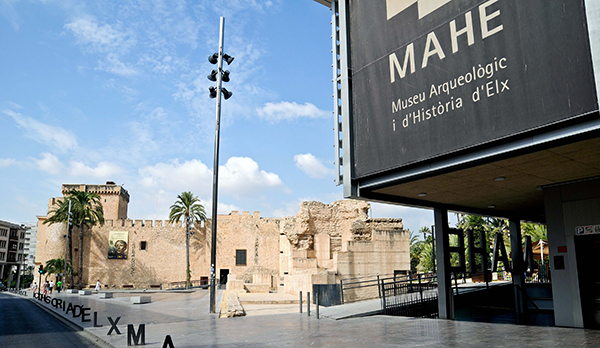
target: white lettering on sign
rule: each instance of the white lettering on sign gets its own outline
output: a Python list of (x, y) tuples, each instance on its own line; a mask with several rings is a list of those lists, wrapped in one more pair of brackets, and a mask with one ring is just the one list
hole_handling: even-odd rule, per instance
[(420, 19), (433, 12), (452, 0), (386, 0), (387, 19), (388, 20), (407, 9), (409, 7), (416, 3), (418, 4), (418, 9), (419, 19)]
[[(395, 51), (388, 56), (389, 60), (390, 76), (391, 83), (395, 83), (397, 75), (402, 80), (408, 73), (413, 74), (416, 70), (416, 59), (414, 45), (413, 41), (406, 46), (403, 62), (402, 66)], [(500, 16), (500, 11), (488, 11), (488, 7), (501, 0), (489, 0), (479, 6), (479, 21), (482, 40), (501, 32), (504, 28), (502, 24), (498, 24), (494, 27), (490, 27), (490, 21)], [(465, 27), (461, 29), (457, 30), (455, 19), (449, 23), (450, 29), (450, 45), (453, 55), (459, 51), (458, 38), (463, 35), (466, 35), (468, 47), (475, 44), (473, 21), (471, 10), (465, 14)], [(444, 45), (441, 44), (435, 31), (432, 31), (427, 35), (421, 60), (421, 69), (427, 68), (430, 58), (437, 56), (438, 60), (443, 60), (446, 56), (444, 49)]]

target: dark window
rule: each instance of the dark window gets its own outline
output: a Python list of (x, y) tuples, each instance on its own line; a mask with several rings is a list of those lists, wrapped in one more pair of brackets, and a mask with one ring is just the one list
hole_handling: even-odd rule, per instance
[(236, 266), (245, 266), (246, 264), (246, 250), (236, 250)]
[(140, 250), (146, 250), (147, 246), (147, 242), (145, 241), (141, 241), (140, 248)]

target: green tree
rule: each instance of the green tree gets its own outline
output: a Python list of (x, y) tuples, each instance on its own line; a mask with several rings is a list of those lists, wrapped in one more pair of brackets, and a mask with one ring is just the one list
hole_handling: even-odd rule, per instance
[(195, 220), (197, 222), (206, 221), (206, 215), (204, 207), (200, 202), (200, 200), (191, 193), (193, 192), (184, 192), (178, 195), (176, 202), (170, 207), (169, 221), (172, 223), (178, 223), (184, 218), (186, 225), (186, 289), (189, 288), (191, 277), (189, 254), (190, 240), (192, 224)]
[(521, 225), (522, 232), (524, 236), (528, 235), (532, 237), (532, 243), (536, 243), (540, 240), (547, 240), (547, 227), (544, 225), (533, 223), (522, 222)]
[(418, 254), (419, 260), (417, 270), (424, 273), (428, 272), (433, 271), (433, 267), (435, 258), (433, 251), (432, 242), (432, 237), (428, 236), (426, 240), (421, 244), (421, 249), (419, 255)]
[(47, 280), (47, 277), (52, 274), (58, 274), (63, 273), (63, 277), (66, 277), (67, 274), (73, 274), (73, 268), (71, 262), (71, 260), (67, 260), (66, 264), (67, 268), (65, 273), (64, 270), (65, 260), (61, 258), (56, 259), (51, 259), (46, 261), (45, 271), (47, 271), (45, 279)]
[(410, 261), (411, 273), (416, 273), (419, 262), (419, 257), (421, 252), (422, 246), (422, 242), (418, 238), (417, 232), (412, 231), (408, 230), (410, 237), (409, 244), (410, 242)]
[[(64, 200), (59, 201), (56, 207), (50, 211), (50, 215), (44, 223), (50, 224), (59, 223), (67, 223), (69, 219), (68, 210), (69, 202), (71, 202), (72, 225), (79, 227), (79, 256), (78, 287), (81, 288), (83, 279), (83, 250), (84, 228), (90, 229), (94, 226), (104, 224), (104, 214), (102, 205), (98, 194), (90, 192), (85, 192), (76, 190), (72, 190), (67, 193)], [(71, 275), (71, 284), (73, 284), (73, 278)], [(72, 250), (69, 257), (72, 259)]]
[[(67, 196), (65, 199), (59, 200), (57, 201), (55, 206), (50, 210), (48, 217), (43, 223), (50, 225), (57, 223), (61, 223), (68, 224), (69, 218), (69, 204), (70, 200)], [(72, 239), (72, 224), (70, 224), (66, 235), (68, 243), (67, 247), (69, 255), (68, 257), (72, 260), (73, 256)], [(70, 273), (70, 283), (73, 284), (73, 273)]]

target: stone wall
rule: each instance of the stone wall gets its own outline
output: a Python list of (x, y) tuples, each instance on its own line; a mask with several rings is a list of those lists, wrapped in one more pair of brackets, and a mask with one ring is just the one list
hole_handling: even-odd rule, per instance
[[(274, 289), (286, 292), (312, 291), (312, 283), (333, 283), (337, 279), (355, 276), (392, 273), (398, 270), (406, 271), (410, 267), (408, 234), (404, 232), (401, 219), (368, 219), (369, 204), (362, 201), (343, 200), (328, 204), (317, 202), (302, 202), (297, 216), (280, 218), (261, 218), (260, 213), (232, 211), (229, 215), (218, 215), (216, 278), (226, 273), (250, 286), (245, 287), (251, 291)], [(63, 192), (76, 186), (83, 190), (91, 190), (100, 194), (107, 213), (105, 224), (84, 232), (84, 248), (79, 250), (78, 229), (73, 230), (74, 261), (76, 271), (79, 253), (83, 252), (83, 284), (90, 285), (99, 280), (110, 287), (120, 288), (124, 285), (132, 285), (136, 288), (148, 288), (151, 284), (169, 288), (173, 282), (184, 282), (186, 278), (185, 227), (181, 224), (171, 224), (165, 221), (117, 219), (108, 219), (126, 214), (129, 194), (117, 185), (63, 185)], [(190, 244), (190, 264), (193, 280), (208, 280), (210, 276), (211, 219), (202, 224), (196, 224)], [(35, 263), (44, 263), (50, 259), (64, 257), (66, 228), (65, 224), (43, 225), (47, 216), (38, 216), (38, 246)], [(107, 259), (110, 231), (128, 232), (129, 244), (127, 259)], [(245, 265), (236, 259), (237, 251), (245, 251)], [(59, 198), (52, 198), (48, 206), (49, 212)], [(146, 246), (146, 250), (141, 250), (142, 241)]]

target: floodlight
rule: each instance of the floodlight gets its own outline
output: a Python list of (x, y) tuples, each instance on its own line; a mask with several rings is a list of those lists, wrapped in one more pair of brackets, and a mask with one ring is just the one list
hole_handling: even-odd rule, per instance
[(209, 58), (208, 59), (211, 64), (217, 64), (218, 62), (218, 53), (214, 53), (213, 55), (209, 56)]
[(234, 58), (235, 57), (232, 57), (226, 54), (225, 55), (224, 53), (223, 58), (227, 63), (229, 65), (233, 62)]
[(215, 87), (214, 86), (210, 86), (212, 87), (209, 87), (209, 91), (210, 93), (209, 97), (212, 99), (216, 98), (217, 94), (217, 91)]
[(222, 90), (224, 97), (225, 100), (229, 99), (232, 95), (233, 93), (229, 91), (224, 88), (220, 89)]
[(212, 70), (211, 74), (207, 76), (208, 80), (213, 81), (213, 82), (217, 81), (217, 77), (218, 71), (216, 70)]
[[(230, 72), (230, 71), (227, 70), (223, 72), (222, 79), (223, 82), (229, 82), (230, 80), (229, 76)], [(211, 80), (214, 81), (216, 80)], [(213, 71), (214, 73), (214, 70)]]

